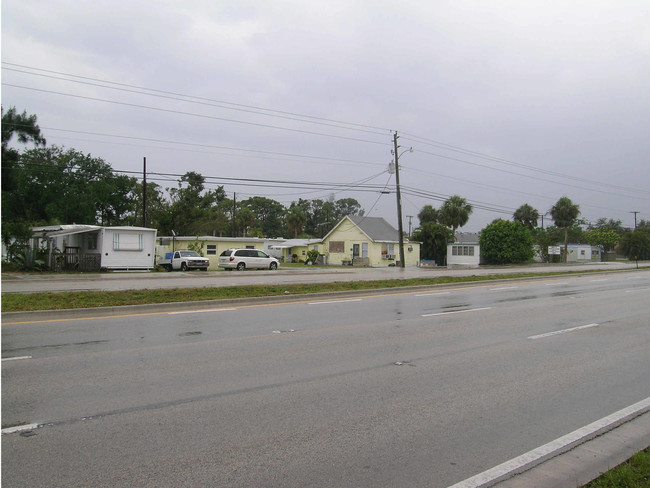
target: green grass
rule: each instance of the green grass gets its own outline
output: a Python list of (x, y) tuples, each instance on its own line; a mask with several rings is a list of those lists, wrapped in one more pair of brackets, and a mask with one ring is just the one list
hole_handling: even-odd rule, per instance
[(433, 278), (419, 278), (400, 280), (386, 280), (339, 282), (306, 284), (262, 285), (219, 287), (160, 289), (148, 289), (117, 291), (49, 292), (22, 294), (7, 293), (2, 295), (2, 312), (10, 312), (69, 309), (167, 303), (274, 296), (310, 294), (315, 293), (397, 288), (412, 286), (427, 286), (458, 283), (572, 274), (577, 272), (559, 272), (557, 273), (525, 273), (482, 276), (457, 277), (445, 276)]
[(639, 452), (629, 460), (584, 486), (583, 488), (650, 488), (650, 447), (644, 451)]

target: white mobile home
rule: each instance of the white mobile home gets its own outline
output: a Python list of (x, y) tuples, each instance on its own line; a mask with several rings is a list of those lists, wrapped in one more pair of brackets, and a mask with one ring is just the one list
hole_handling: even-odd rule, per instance
[(33, 228), (32, 249), (38, 249), (47, 250), (49, 268), (56, 271), (97, 271), (101, 269), (108, 269), (145, 270), (154, 268), (154, 258), (156, 234), (156, 229), (126, 226), (120, 227), (104, 227), (92, 225), (75, 225), (68, 225), (40, 227)]

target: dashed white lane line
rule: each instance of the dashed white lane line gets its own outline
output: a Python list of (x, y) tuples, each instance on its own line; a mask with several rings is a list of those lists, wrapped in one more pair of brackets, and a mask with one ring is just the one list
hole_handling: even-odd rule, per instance
[(469, 309), (465, 310), (451, 311), (428, 314), (424, 314), (420, 316), (424, 317), (429, 317), (447, 315), (463, 313), (482, 311), (487, 310), (489, 310), (493, 307), (482, 307), (484, 308)]
[(553, 283), (546, 283), (545, 286), (558, 286), (567, 285), (570, 283), (566, 282), (555, 282)]
[(517, 289), (520, 287), (516, 286), (503, 286), (505, 287), (501, 287), (489, 288), (489, 291), (501, 291), (508, 290)]
[(419, 297), (432, 296), (443, 295), (447, 295), (451, 293), (449, 292), (433, 292), (431, 293), (417, 294), (414, 296)]
[(358, 302), (363, 300), (359, 298), (358, 299), (354, 299), (336, 300), (319, 301), (315, 302), (309, 302), (308, 305), (332, 304), (348, 302)]
[(546, 333), (532, 336), (529, 336), (528, 339), (534, 340), (553, 336), (557, 335), (571, 332), (575, 331), (600, 326), (596, 323), (591, 323), (593, 324), (589, 324), (575, 327)]
[(23, 360), (28, 359), (32, 359), (32, 356), (21, 356), (19, 357), (14, 357), (2, 358), (2, 362), (6, 361)]
[(2, 435), (8, 434), (25, 431), (29, 430), (33, 430), (39, 427), (39, 424), (34, 423), (32, 424), (26, 424), (12, 427), (4, 428), (0, 431)]
[(650, 397), (590, 424), (511, 460), (497, 466), (451, 486), (448, 488), (478, 488), (492, 486), (499, 482), (531, 469), (556, 456), (567, 452), (575, 447), (609, 431), (645, 413), (650, 411)]

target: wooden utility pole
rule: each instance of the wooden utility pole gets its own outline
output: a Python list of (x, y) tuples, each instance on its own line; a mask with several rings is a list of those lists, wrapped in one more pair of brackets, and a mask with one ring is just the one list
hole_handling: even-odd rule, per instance
[(143, 196), (143, 208), (142, 227), (146, 227), (147, 198), (147, 188), (146, 173), (147, 175), (146, 168), (146, 156), (143, 159), (143, 182), (142, 186)]
[(394, 155), (396, 182), (397, 207), (398, 217), (399, 248), (400, 263), (400, 267), (405, 268), (404, 242), (403, 232), (402, 213), (401, 194), (399, 177), (398, 150), (398, 146), (397, 142), (398, 138), (397, 131), (394, 134)]

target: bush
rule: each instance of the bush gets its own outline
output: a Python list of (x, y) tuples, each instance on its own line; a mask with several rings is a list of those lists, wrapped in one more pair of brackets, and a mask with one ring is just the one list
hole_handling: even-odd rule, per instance
[(525, 226), (518, 222), (507, 221), (502, 219), (497, 219), (481, 231), (479, 242), (483, 261), (487, 264), (515, 264), (529, 262), (533, 257), (534, 253), (531, 233)]

